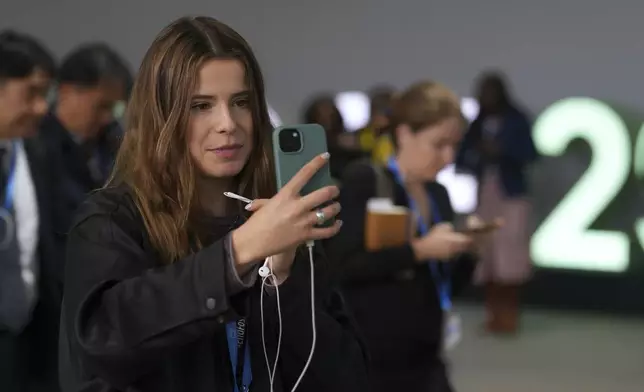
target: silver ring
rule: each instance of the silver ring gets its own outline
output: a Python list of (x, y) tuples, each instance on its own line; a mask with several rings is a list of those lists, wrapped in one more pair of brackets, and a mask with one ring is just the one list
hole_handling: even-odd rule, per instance
[(321, 225), (325, 223), (327, 219), (324, 213), (321, 209), (320, 209), (316, 211), (316, 213), (317, 225)]

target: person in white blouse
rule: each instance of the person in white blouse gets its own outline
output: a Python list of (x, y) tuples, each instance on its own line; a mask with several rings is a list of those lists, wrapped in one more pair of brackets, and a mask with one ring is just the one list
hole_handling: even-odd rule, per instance
[(47, 163), (41, 161), (37, 144), (31, 139), (48, 108), (46, 97), (55, 71), (54, 60), (47, 50), (33, 38), (13, 31), (0, 32), (0, 121), (0, 350), (0, 390), (8, 392), (19, 391), (57, 391), (56, 360), (57, 329), (62, 288), (57, 254), (52, 237), (48, 235), (50, 204), (48, 181), (53, 178), (47, 171)]

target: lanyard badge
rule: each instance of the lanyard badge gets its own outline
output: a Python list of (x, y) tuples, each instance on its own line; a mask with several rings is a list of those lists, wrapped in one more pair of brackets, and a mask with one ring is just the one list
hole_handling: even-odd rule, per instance
[(234, 392), (248, 392), (252, 381), (252, 374), (250, 360), (250, 347), (247, 336), (246, 320), (242, 319), (235, 322), (231, 322), (226, 325), (226, 329), (230, 361), (233, 375)]

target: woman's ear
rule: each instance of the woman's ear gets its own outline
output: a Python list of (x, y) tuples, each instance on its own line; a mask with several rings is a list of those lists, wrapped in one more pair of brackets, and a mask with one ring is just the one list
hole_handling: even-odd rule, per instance
[(395, 131), (396, 143), (399, 147), (404, 146), (412, 142), (413, 133), (410, 127), (406, 124), (401, 124), (396, 127)]

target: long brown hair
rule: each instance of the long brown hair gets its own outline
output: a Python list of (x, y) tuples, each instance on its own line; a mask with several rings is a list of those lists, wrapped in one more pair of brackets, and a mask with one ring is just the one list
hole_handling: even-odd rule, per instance
[(271, 197), (275, 192), (270, 133), (271, 128), (265, 97), (263, 78), (257, 61), (247, 42), (235, 31), (223, 23), (208, 17), (186, 18), (176, 20), (161, 31), (149, 48), (143, 60), (134, 84), (127, 112), (126, 132), (108, 186), (126, 184), (131, 190), (136, 204), (142, 216), (151, 241), (165, 262), (170, 263), (188, 254), (198, 233), (193, 232), (191, 221), (198, 207), (196, 187), (197, 170), (188, 151), (187, 136), (191, 97), (198, 81), (199, 68), (208, 60), (219, 58), (237, 59), (245, 65), (246, 78), (251, 95), (254, 146), (247, 163), (236, 179), (238, 193), (252, 199)]

